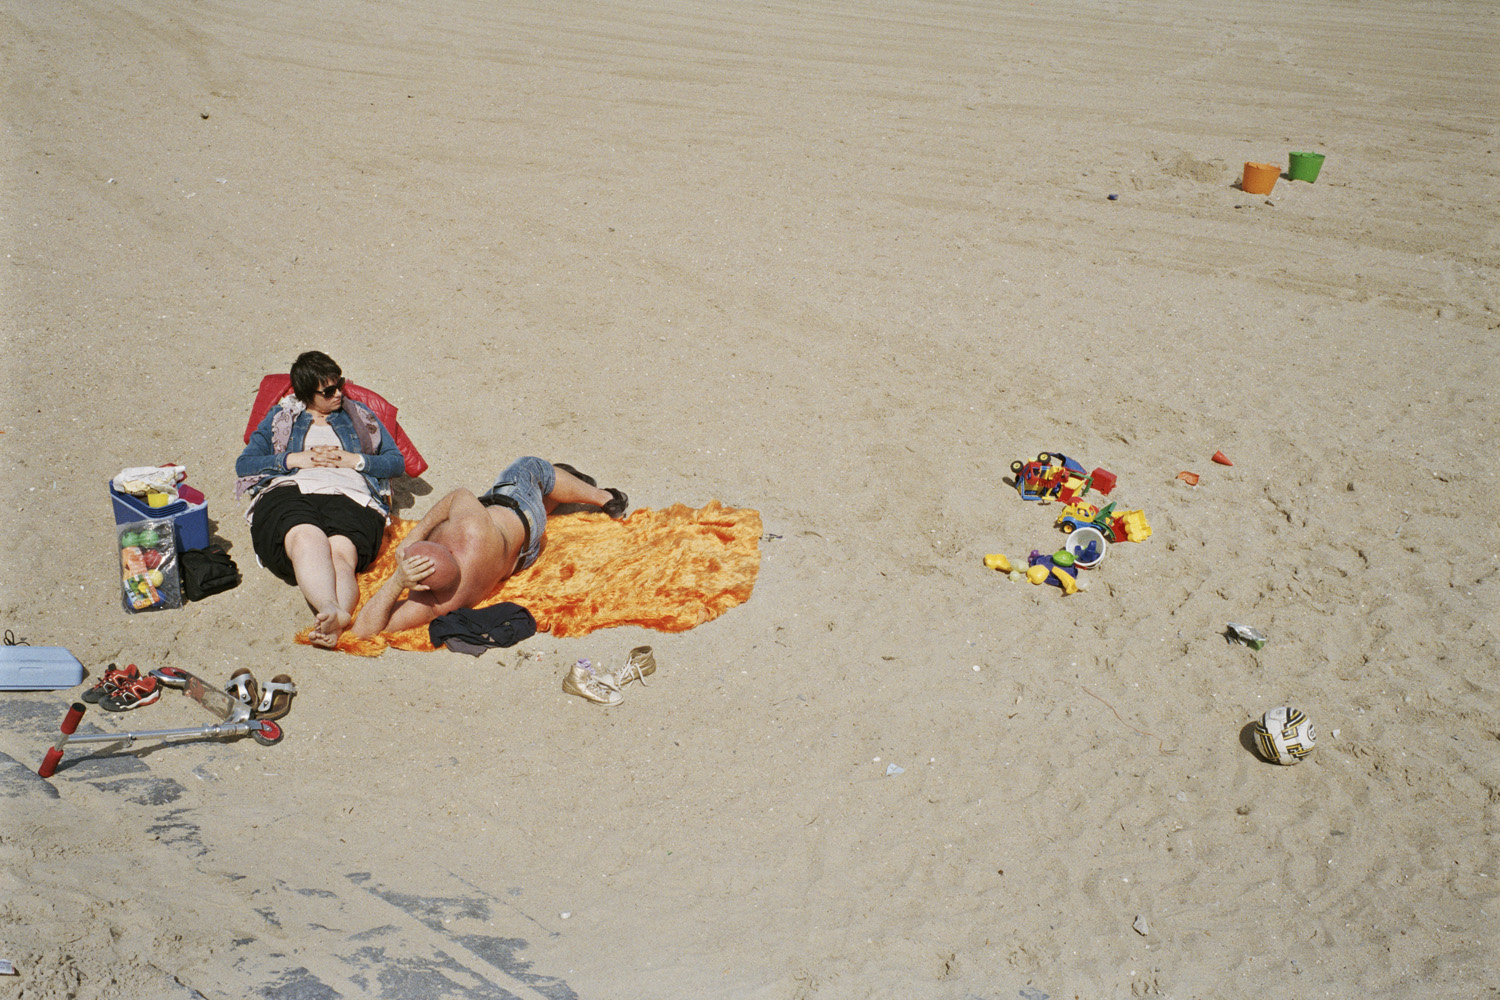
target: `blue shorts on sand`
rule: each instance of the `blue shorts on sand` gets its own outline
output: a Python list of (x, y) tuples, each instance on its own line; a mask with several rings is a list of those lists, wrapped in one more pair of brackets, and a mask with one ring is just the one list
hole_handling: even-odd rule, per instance
[(522, 520), (527, 535), (515, 571), (524, 570), (535, 562), (541, 551), (545, 533), (547, 514), (545, 498), (556, 487), (555, 470), (551, 463), (536, 457), (524, 457), (517, 460), (503, 471), (489, 490), (478, 498), (486, 506), (499, 504), (514, 510)]

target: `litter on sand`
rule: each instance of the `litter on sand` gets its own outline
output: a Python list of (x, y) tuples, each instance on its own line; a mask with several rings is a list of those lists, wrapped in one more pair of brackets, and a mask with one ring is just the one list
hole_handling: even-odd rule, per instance
[(1254, 649), (1258, 650), (1262, 648), (1268, 640), (1266, 636), (1255, 628), (1235, 622), (1227, 622), (1227, 628), (1233, 637)]

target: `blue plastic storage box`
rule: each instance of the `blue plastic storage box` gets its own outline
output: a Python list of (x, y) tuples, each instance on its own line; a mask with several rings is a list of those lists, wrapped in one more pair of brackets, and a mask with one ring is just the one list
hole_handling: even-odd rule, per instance
[(81, 663), (64, 647), (12, 645), (0, 647), (0, 690), (55, 690), (73, 687), (82, 682), (84, 672)]
[(174, 525), (178, 551), (201, 549), (209, 545), (209, 532), (206, 500), (195, 504), (179, 498), (160, 508), (151, 508), (144, 499), (116, 491), (111, 483), (109, 487), (116, 525), (148, 520), (171, 520)]

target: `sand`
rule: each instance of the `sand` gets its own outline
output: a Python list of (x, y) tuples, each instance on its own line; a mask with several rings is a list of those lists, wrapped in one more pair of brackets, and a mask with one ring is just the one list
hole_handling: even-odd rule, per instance
[[(109, 661), (181, 666), (221, 683), (239, 666), (298, 682), (285, 740), (72, 749), (51, 781), (34, 772), (74, 691), (0, 694), (0, 956), (17, 964), (0, 998), (671, 997), (795, 998), (1490, 997), (1500, 976), (1496, 492), (1499, 24), (1488, 3), (704, 3), (69, 2), (7, 2), (0, 23), (4, 108), (0, 624), (34, 644), (67, 646), (96, 678)], [(682, 635), (622, 628), (484, 654), (337, 655), (293, 643), (309, 616), (296, 591), (256, 567), (231, 472), (258, 379), (313, 347), (392, 400), (432, 468), (401, 491), (405, 514), (528, 453), (576, 464), (650, 508), (721, 501), (764, 517), (761, 572), (750, 602)], [(130, 617), (119, 608), (106, 480), (123, 466), (182, 462), (246, 577), (238, 589), (177, 611)], [(1153, 537), (1114, 548), (1080, 595), (1005, 580), (982, 557), (1056, 546), (1055, 508), (1022, 502), (1006, 482), (1011, 461), (1057, 450), (1112, 471)], [(607, 662), (649, 642), (661, 669), (608, 711), (561, 692), (562, 674), (581, 655)], [(1296, 768), (1261, 762), (1246, 727), (1285, 702), (1312, 714), (1320, 743)], [(1328, 154), (1316, 184), (1280, 180), (1268, 198), (1237, 189), (1240, 166), (1307, 148)], [(200, 725), (205, 713), (176, 695), (130, 716), (87, 715), (85, 730)], [(1259, 652), (1225, 639), (1227, 620), (1255, 625), (1271, 638)]]

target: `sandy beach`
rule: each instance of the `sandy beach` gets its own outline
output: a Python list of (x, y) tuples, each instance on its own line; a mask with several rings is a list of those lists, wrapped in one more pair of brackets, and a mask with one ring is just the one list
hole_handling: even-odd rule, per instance
[[(901, 3), (558, 3), (2, 0), (0, 626), (35, 646), (66, 646), (90, 675), (74, 690), (0, 693), (0, 960), (0, 1000), (663, 998), (1022, 1000), (1500, 997), (1500, 536), (1495, 511), (1500, 384), (1500, 17), (1485, 2)], [(232, 469), (258, 382), (313, 348), (389, 399), (431, 468), (396, 485), (403, 518), (531, 453), (578, 465), (649, 510), (719, 503), (760, 513), (759, 574), (749, 601), (684, 633), (619, 627), (469, 656), (394, 649), (366, 658), (295, 643), (311, 617), (299, 593), (256, 565)], [(52, 779), (35, 773), (64, 713), (110, 662), (182, 667), (222, 685), (238, 667), (297, 681), (285, 739), (71, 747)], [(245, 573), (239, 588), (175, 610), (129, 616), (121, 608), (108, 480), (122, 468), (171, 462), (206, 494), (212, 531)], [(1008, 580), (983, 558), (1059, 548), (1058, 507), (1021, 501), (1010, 465), (1055, 451), (1116, 474), (1123, 506), (1145, 512), (1151, 538), (1113, 545), (1080, 594)], [(607, 710), (562, 692), (562, 675), (581, 656), (613, 664), (649, 643), (660, 669)], [(1262, 761), (1248, 731), (1266, 709), (1291, 704), (1315, 720), (1318, 748), (1295, 768)], [(79, 732), (202, 725), (203, 709), (171, 694), (136, 713), (89, 712)], [(1294, 149), (1327, 154), (1315, 184), (1282, 177), (1268, 196), (1240, 190), (1245, 161), (1285, 164)], [(1269, 637), (1258, 651), (1225, 636), (1232, 620)]]

